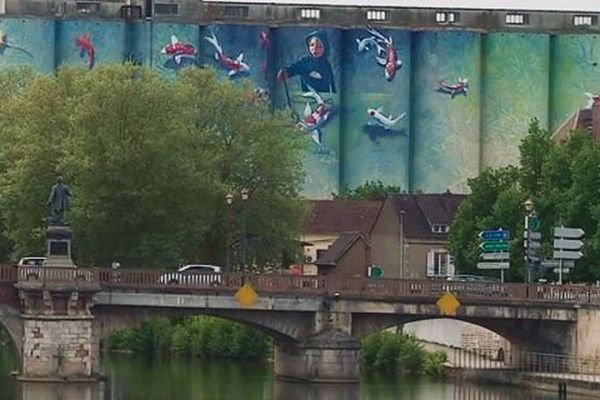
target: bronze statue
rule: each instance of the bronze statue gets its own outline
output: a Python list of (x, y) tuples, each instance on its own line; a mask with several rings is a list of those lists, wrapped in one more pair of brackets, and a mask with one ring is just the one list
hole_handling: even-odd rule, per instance
[(64, 182), (62, 176), (59, 176), (56, 184), (52, 187), (48, 202), (51, 211), (50, 218), (50, 224), (54, 226), (64, 226), (68, 224), (65, 221), (65, 212), (70, 210), (70, 201), (71, 193), (68, 186)]

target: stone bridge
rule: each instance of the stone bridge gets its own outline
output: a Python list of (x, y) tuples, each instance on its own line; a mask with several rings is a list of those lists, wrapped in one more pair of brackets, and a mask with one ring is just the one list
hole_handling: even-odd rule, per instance
[[(273, 337), (275, 344), (275, 372), (278, 376), (317, 382), (349, 382), (358, 380), (360, 338), (386, 328), (424, 319), (449, 317), (479, 325), (497, 333), (510, 341), (513, 349), (561, 354), (587, 358), (600, 358), (600, 291), (598, 287), (509, 284), (481, 284), (427, 280), (374, 280), (366, 278), (329, 278), (325, 276), (256, 275), (224, 274), (216, 281), (207, 276), (173, 284), (162, 283), (160, 271), (112, 270), (61, 268), (20, 268), (0, 266), (0, 324), (9, 334), (19, 355), (21, 379), (96, 379), (99, 369), (99, 356), (103, 339), (116, 330), (162, 316), (189, 315), (213, 315), (253, 326)], [(436, 303), (446, 292), (453, 292), (461, 305), (450, 316), (444, 315)], [(259, 296), (254, 302), (241, 304), (234, 295), (245, 284), (251, 285)]]

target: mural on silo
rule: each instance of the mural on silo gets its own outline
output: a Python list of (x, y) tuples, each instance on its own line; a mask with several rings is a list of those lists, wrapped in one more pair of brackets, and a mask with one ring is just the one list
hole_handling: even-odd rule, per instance
[(200, 30), (197, 25), (181, 24), (154, 23), (152, 26), (151, 60), (150, 62), (153, 68), (157, 69), (162, 74), (168, 76), (175, 76), (178, 70), (190, 66), (198, 66), (200, 62), (199, 43)]
[(588, 102), (588, 96), (600, 94), (600, 35), (565, 35), (554, 36), (551, 42), (552, 50), (551, 85), (552, 89), (551, 98), (551, 116), (550, 127), (552, 131), (557, 128), (576, 111), (585, 107)]
[(476, 176), (479, 171), (480, 143), (480, 96), (481, 74), (481, 39), (478, 33), (446, 31), (437, 32), (421, 32), (413, 34), (413, 66), (411, 138), (412, 142), (411, 167), (411, 189), (429, 192), (442, 192), (448, 189), (456, 193), (465, 192), (467, 188), (467, 179)]
[(126, 55), (126, 26), (125, 22), (105, 21), (91, 21), (65, 21), (57, 22), (58, 38), (57, 49), (58, 65), (66, 64), (83, 67), (90, 69), (99, 64), (106, 63), (121, 63)]
[(370, 180), (377, 180), (409, 189), (409, 136), (411, 55), (410, 32), (397, 30), (381, 30), (367, 27), (348, 31), (344, 35), (343, 91), (344, 105), (342, 114), (341, 145), (341, 183), (351, 188), (359, 186)]
[(340, 65), (341, 31), (334, 29), (322, 29), (290, 27), (277, 29), (274, 60), (278, 70), (275, 91), (277, 105), (288, 106), (299, 132), (307, 136), (312, 143), (305, 159), (305, 166), (307, 174), (304, 190), (306, 196), (314, 198), (325, 198), (338, 191), (339, 180), (340, 122), (339, 116), (341, 108), (339, 92), (340, 82)]
[(483, 36), (483, 65), (482, 84), (483, 88), (482, 101), (482, 169), (488, 167), (503, 167), (510, 164), (519, 165), (519, 147), (521, 139), (527, 134), (529, 124), (532, 118), (537, 118), (543, 128), (548, 126), (549, 73), (550, 43), (549, 34), (492, 33)]
[(7, 18), (0, 20), (0, 69), (4, 69), (21, 65), (31, 65), (38, 71), (44, 73), (50, 73), (54, 72), (55, 66), (54, 51), (55, 45), (54, 22), (40, 19), (15, 19)]
[(271, 35), (268, 27), (253, 25), (212, 25), (205, 28), (202, 34), (203, 38), (202, 45), (205, 65), (214, 67), (224, 78), (235, 80), (246, 78), (252, 80), (257, 87), (257, 91), (266, 97), (270, 91), (269, 84), (272, 80), (270, 67), (271, 45)]

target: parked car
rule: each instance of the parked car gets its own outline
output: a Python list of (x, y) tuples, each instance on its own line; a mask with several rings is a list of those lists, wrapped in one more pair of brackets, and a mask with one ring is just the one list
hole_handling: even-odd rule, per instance
[(179, 268), (178, 271), (166, 273), (160, 276), (159, 283), (164, 284), (196, 285), (210, 285), (212, 286), (221, 284), (221, 267), (219, 266), (204, 264), (190, 264)]
[(501, 283), (500, 279), (495, 278), (486, 276), (474, 275), (460, 274), (458, 275), (450, 276), (446, 279), (449, 281), (459, 282), (480, 283)]
[(46, 258), (47, 257), (37, 256), (30, 256), (28, 257), (24, 257), (19, 260), (17, 264), (17, 266), (22, 267), (39, 267), (44, 265)]

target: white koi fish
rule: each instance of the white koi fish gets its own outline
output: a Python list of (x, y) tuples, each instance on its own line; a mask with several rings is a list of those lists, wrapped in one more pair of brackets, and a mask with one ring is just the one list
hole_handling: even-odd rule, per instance
[(367, 112), (370, 118), (378, 125), (382, 127), (387, 130), (391, 129), (395, 125), (401, 120), (405, 117), (406, 113), (402, 113), (395, 118), (390, 115), (386, 117), (386, 116), (382, 114), (382, 107), (378, 107), (377, 109), (369, 108)]

